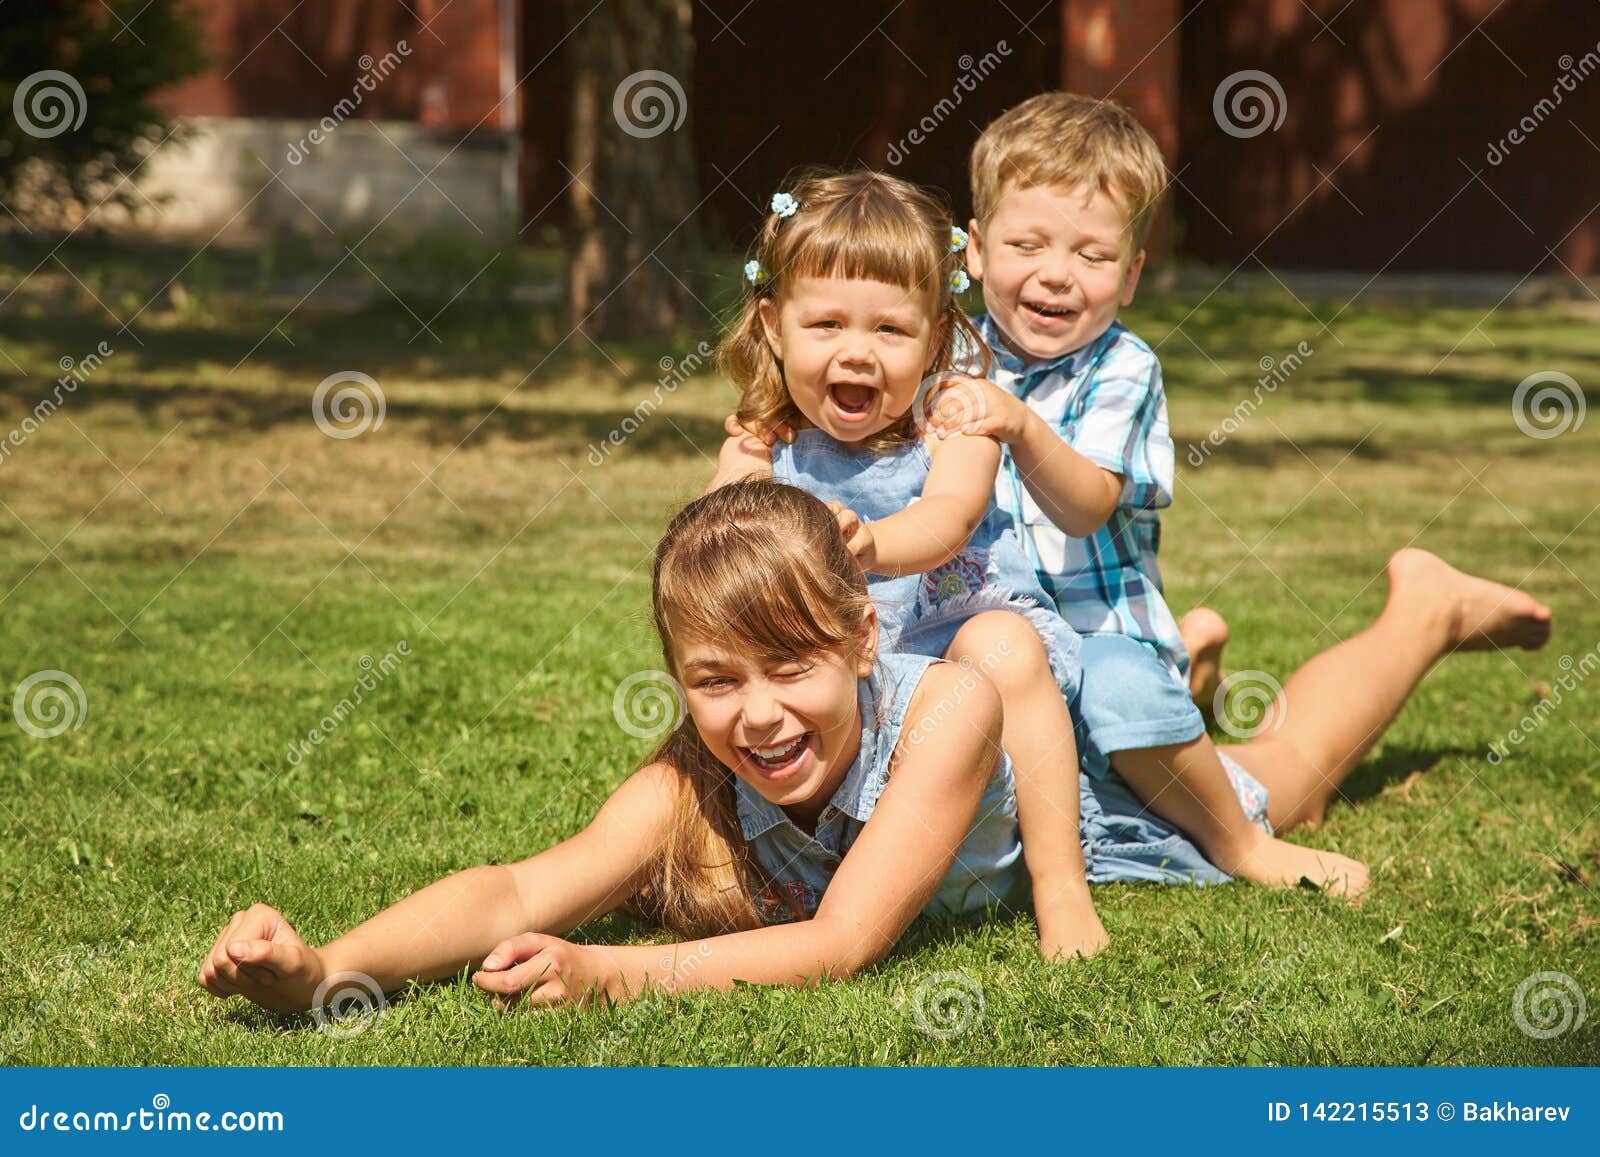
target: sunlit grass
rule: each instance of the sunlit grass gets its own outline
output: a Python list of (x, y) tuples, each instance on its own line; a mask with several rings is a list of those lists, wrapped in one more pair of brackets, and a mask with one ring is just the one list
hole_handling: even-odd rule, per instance
[[(1272, 297), (1148, 295), (1131, 320), (1164, 356), (1180, 479), (1161, 552), (1172, 605), (1212, 604), (1233, 623), (1232, 665), (1283, 675), (1381, 607), (1383, 561), (1407, 541), (1537, 594), (1556, 609), (1558, 633), (1545, 653), (1455, 657), (1440, 667), (1309, 842), (1364, 858), (1377, 869), (1371, 900), (1356, 910), (1301, 891), (1111, 887), (1097, 891), (1113, 946), (1095, 961), (1053, 968), (1037, 961), (1029, 922), (913, 932), (887, 963), (850, 982), (807, 991), (746, 988), (600, 1012), (502, 1016), (464, 982), (406, 993), (371, 1030), (343, 1040), (203, 995), (193, 981), (202, 954), (234, 908), (271, 901), (311, 939), (325, 938), (449, 870), (526, 855), (576, 830), (646, 750), (612, 721), (612, 690), (629, 673), (659, 664), (647, 619), (648, 555), (668, 515), (704, 485), (732, 391), (710, 375), (692, 378), (598, 467), (588, 455), (655, 387), (660, 357), (684, 358), (700, 336), (661, 349), (562, 345), (559, 318), (513, 299), (514, 272), (447, 303), (476, 263), (384, 267), (405, 299), (312, 300), (282, 319), (309, 285), (284, 287), (301, 256), (223, 255), (199, 286), (155, 298), (124, 338), (118, 329), (182, 263), (179, 254), (88, 249), (63, 254), (107, 306), (47, 268), (0, 309), (2, 437), (47, 393), (59, 363), (109, 339), (118, 352), (0, 464), (0, 692), (41, 670), (67, 671), (85, 692), (79, 727), (42, 740), (0, 711), (0, 1045), (22, 1064), (190, 1063), (893, 1064), (1566, 1063), (1600, 1059), (1595, 1022), (1550, 1041), (1524, 1035), (1513, 1018), (1513, 992), (1533, 972), (1566, 972), (1596, 997), (1600, 859), (1600, 693), (1582, 685), (1498, 765), (1487, 754), (1583, 654), (1600, 645), (1599, 429), (1591, 423), (1548, 441), (1526, 437), (1512, 420), (1511, 390), (1537, 369), (1570, 372), (1593, 391), (1600, 330), (1570, 305), (1523, 311), (1369, 309)], [(311, 418), (312, 389), (340, 369), (372, 374), (386, 395), (383, 425), (350, 441), (325, 437)], [(971, 1028), (947, 1041), (922, 1031), (914, 1009), (932, 976), (961, 972), (984, 994)], [(402, 639), (412, 653), (321, 746), (296, 763), (290, 747)], [(1184, 454), (1234, 414), (1263, 371), (1304, 340), (1316, 351), (1195, 469)], [(597, 938), (650, 936), (617, 919), (587, 931)], [(43, 253), (12, 261), (8, 290)]]

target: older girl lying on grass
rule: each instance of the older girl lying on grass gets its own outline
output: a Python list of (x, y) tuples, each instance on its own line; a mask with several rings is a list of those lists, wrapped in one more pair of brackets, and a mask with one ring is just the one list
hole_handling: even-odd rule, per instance
[[(1010, 764), (1000, 751), (1001, 701), (981, 673), (918, 656), (877, 654), (877, 616), (831, 511), (801, 490), (769, 481), (727, 486), (691, 504), (675, 518), (655, 553), (653, 610), (668, 666), (684, 690), (688, 716), (650, 761), (618, 788), (586, 829), (551, 849), (516, 864), (470, 868), (420, 890), (320, 949), (308, 946), (278, 912), (262, 903), (234, 915), (200, 969), (200, 984), (219, 998), (238, 995), (280, 1013), (309, 1009), (323, 982), (341, 973), (366, 975), (385, 991), (474, 969), (474, 983), (501, 998), (547, 1004), (593, 997), (632, 998), (653, 986), (730, 988), (735, 980), (793, 985), (846, 976), (883, 958), (918, 913), (978, 916), (992, 909), (1026, 909), (1027, 897)], [(682, 939), (671, 947), (578, 945), (561, 935), (626, 903)]]
[[(216, 997), (240, 996), (280, 1013), (307, 1010), (341, 974), (360, 974), (385, 991), (474, 969), (473, 982), (504, 1004), (634, 998), (650, 989), (730, 988), (736, 980), (802, 985), (850, 975), (883, 959), (918, 913), (975, 918), (1025, 911), (1029, 900), (1010, 762), (1000, 749), (1000, 697), (979, 671), (915, 655), (878, 653), (876, 614), (833, 513), (816, 498), (784, 484), (754, 479), (722, 487), (684, 508), (656, 549), (653, 590), (655, 619), (668, 665), (684, 689), (688, 716), (649, 763), (622, 783), (583, 832), (521, 863), (470, 868), (420, 890), (319, 949), (307, 945), (278, 911), (262, 903), (233, 915), (200, 968), (199, 983)], [(1261, 748), (1280, 757), (1262, 778), (1291, 805), (1271, 818), (1280, 831), (1304, 821), (1307, 798), (1321, 809), (1433, 662), (1452, 650), (1507, 642), (1525, 626), (1503, 587), (1456, 572), (1429, 554), (1410, 550), (1392, 562), (1390, 604), (1369, 629), (1305, 664), (1288, 685), (1295, 699), (1340, 701), (1345, 710), (1291, 717)], [(579, 945), (562, 934), (626, 904), (680, 939), (671, 945)], [(1118, 837), (1114, 823), (1083, 834), (1085, 845)]]

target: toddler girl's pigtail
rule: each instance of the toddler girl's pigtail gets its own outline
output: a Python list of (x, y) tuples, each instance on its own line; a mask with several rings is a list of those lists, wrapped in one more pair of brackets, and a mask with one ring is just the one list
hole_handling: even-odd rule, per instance
[(775, 298), (777, 287), (778, 227), (798, 211), (802, 203), (790, 192), (778, 192), (770, 199), (770, 214), (764, 218), (752, 255), (743, 265), (744, 296), (742, 309), (718, 348), (718, 365), (741, 392), (736, 415), (742, 426), (753, 431), (770, 431), (782, 426), (796, 427), (801, 419), (788, 394), (781, 367), (766, 338), (760, 315), (761, 301)]
[(959, 295), (971, 288), (971, 279), (966, 270), (965, 252), (969, 241), (968, 232), (953, 223), (950, 228), (949, 252), (950, 256), (949, 292), (945, 314), (948, 332), (939, 359), (939, 369), (986, 377), (992, 368), (992, 355), (960, 303)]

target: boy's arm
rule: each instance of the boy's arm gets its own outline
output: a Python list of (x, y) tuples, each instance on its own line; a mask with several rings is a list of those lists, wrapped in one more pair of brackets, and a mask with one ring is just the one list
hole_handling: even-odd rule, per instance
[(1050, 521), (1068, 536), (1087, 538), (1104, 526), (1118, 507), (1124, 487), (1124, 476), (1096, 464), (1074, 448), (1024, 403), (1016, 402), (1026, 413), (1018, 439), (1011, 443), (1012, 455), (1023, 485)]
[(944, 440), (930, 440), (927, 444), (932, 461), (920, 499), (900, 512), (869, 524), (873, 556), (862, 564), (871, 573), (893, 576), (924, 573), (954, 559), (980, 525), (990, 503), (1000, 454), (999, 445), (991, 438), (956, 435)]
[(1064, 532), (1074, 537), (1088, 537), (1106, 523), (1117, 507), (1124, 486), (1121, 476), (1077, 452), (1019, 397), (982, 378), (953, 376), (931, 405), (930, 424), (936, 439), (943, 440), (962, 432), (970, 436), (987, 435), (1009, 445), (1022, 482), (1046, 516)]
[(1033, 409), (1013, 398), (1027, 420), (1017, 420), (1014, 436), (1007, 437), (1021, 480), (1043, 512), (1068, 536), (1086, 537), (1099, 530), (1119, 507), (1156, 509), (1170, 504), (1173, 481), (1173, 452), (1159, 361), (1149, 348), (1130, 335), (1122, 335), (1095, 370), (1080, 405), (1070, 444)]

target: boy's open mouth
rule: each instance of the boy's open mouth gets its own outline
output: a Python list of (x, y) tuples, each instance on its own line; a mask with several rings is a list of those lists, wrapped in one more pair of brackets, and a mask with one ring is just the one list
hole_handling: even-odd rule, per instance
[(828, 385), (827, 396), (836, 414), (843, 423), (854, 423), (866, 421), (872, 415), (879, 390), (868, 384), (836, 382)]
[(1033, 302), (1024, 300), (1020, 304), (1023, 314), (1031, 320), (1046, 326), (1068, 321), (1077, 316), (1079, 310), (1041, 302)]
[(812, 732), (805, 732), (789, 740), (757, 748), (745, 747), (741, 749), (747, 760), (766, 776), (776, 778), (794, 770), (812, 747)]

